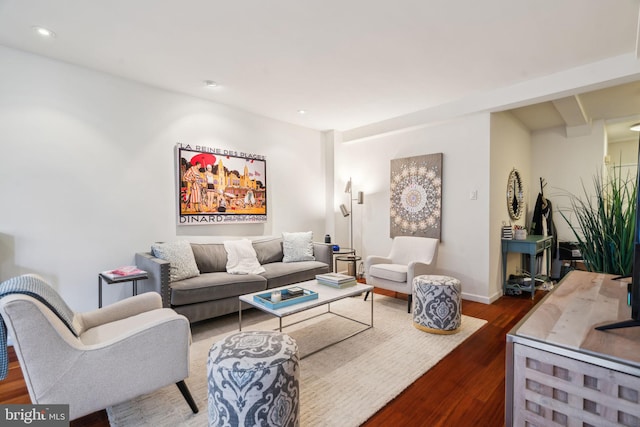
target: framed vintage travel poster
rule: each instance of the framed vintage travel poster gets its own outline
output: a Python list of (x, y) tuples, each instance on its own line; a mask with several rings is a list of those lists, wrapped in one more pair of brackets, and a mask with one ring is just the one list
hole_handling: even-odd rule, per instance
[(177, 151), (178, 223), (183, 225), (244, 223), (252, 223), (267, 222), (266, 160), (264, 156), (222, 149), (178, 144)]
[(438, 153), (391, 160), (390, 171), (390, 236), (410, 236), (427, 237), (440, 239), (441, 231), (442, 177), (442, 153)]

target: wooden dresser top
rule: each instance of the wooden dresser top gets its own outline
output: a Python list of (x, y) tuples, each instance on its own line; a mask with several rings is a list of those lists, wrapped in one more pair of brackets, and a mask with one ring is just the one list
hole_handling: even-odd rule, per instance
[(596, 331), (593, 327), (631, 318), (631, 310), (627, 303), (627, 282), (610, 280), (616, 276), (582, 271), (572, 271), (508, 334), (512, 336), (527, 338), (587, 354), (611, 359), (635, 366), (640, 367), (640, 327), (627, 328), (604, 331)]

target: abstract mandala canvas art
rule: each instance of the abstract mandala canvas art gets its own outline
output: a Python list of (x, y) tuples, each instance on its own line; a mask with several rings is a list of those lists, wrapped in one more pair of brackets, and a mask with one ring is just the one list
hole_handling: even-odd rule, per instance
[(390, 173), (390, 237), (409, 236), (427, 237), (440, 239), (441, 225), (442, 175), (442, 153), (431, 154), (391, 160)]

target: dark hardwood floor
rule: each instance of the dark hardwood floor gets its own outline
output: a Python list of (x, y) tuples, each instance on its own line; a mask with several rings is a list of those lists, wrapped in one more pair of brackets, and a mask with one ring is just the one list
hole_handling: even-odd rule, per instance
[[(504, 426), (505, 384), (505, 335), (545, 294), (538, 291), (533, 301), (530, 296), (504, 297), (490, 305), (463, 300), (463, 314), (488, 320), (487, 324), (463, 343), (366, 422), (363, 426), (427, 426), (431, 427), (446, 426)], [(0, 382), (0, 403), (31, 403), (19, 365), (12, 348), (9, 348), (10, 361), (8, 378)], [(110, 426), (105, 411), (100, 411), (72, 422), (70, 426)]]

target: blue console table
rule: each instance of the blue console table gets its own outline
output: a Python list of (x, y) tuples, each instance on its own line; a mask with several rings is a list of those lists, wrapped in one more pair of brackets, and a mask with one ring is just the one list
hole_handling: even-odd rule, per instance
[[(535, 294), (535, 276), (537, 263), (536, 260), (536, 255), (547, 251), (547, 273), (550, 269), (552, 241), (553, 236), (531, 235), (524, 240), (508, 239), (502, 239), (502, 261), (503, 283), (503, 292), (506, 294), (507, 289), (531, 292), (532, 299)], [(509, 284), (507, 277), (507, 255), (509, 252), (530, 255), (530, 261), (529, 272), (531, 276), (531, 281), (529, 286), (525, 286), (514, 284)]]

